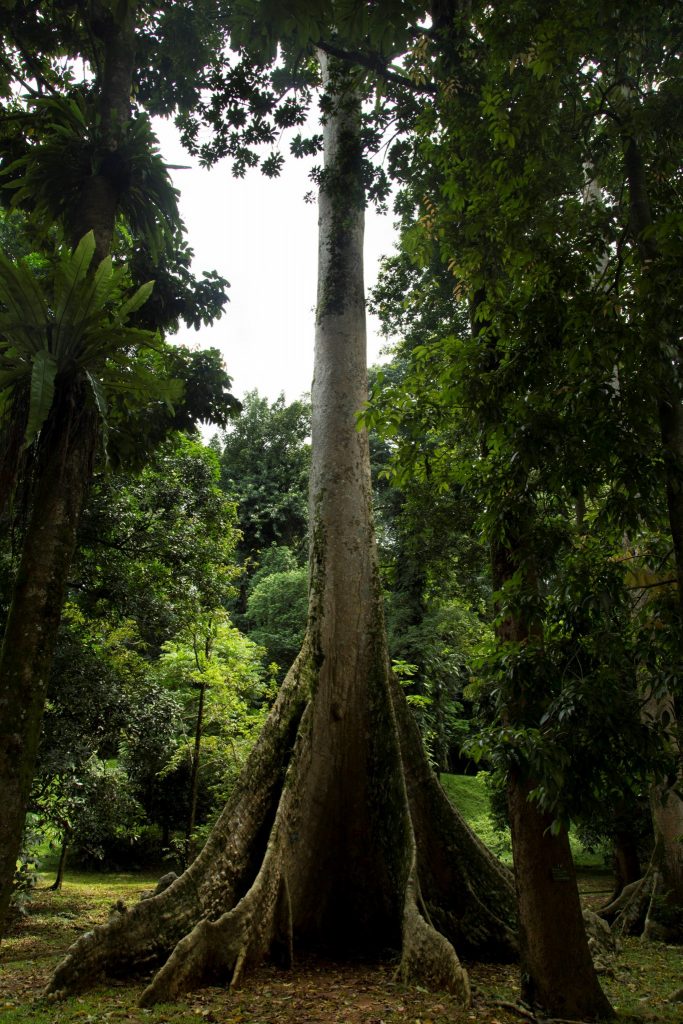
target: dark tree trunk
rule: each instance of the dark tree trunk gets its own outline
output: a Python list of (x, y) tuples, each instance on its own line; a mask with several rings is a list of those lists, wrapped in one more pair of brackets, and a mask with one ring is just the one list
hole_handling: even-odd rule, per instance
[(187, 868), (192, 859), (193, 851), (192, 835), (195, 827), (199, 781), (199, 770), (201, 750), (201, 742), (203, 723), (203, 715), (206, 685), (202, 683), (199, 688), (199, 700), (196, 723), (190, 785), (190, 807), (186, 831), (183, 868)]
[(614, 837), (613, 848), (613, 856), (615, 880), (615, 885), (612, 899), (616, 899), (625, 887), (638, 881), (642, 875), (642, 870), (636, 842), (631, 834), (618, 830)]
[(69, 849), (71, 835), (70, 830), (65, 829), (63, 833), (61, 845), (60, 854), (55, 880), (50, 888), (54, 891), (58, 891), (62, 888)]
[(91, 471), (96, 433), (96, 417), (81, 393), (70, 389), (55, 405), (41, 434), (39, 464), (31, 516), (28, 524), (0, 655), (0, 782), (3, 796), (0, 817), (0, 922), (7, 911), (33, 777), (43, 711), (56, 636), (59, 625), (68, 574), (75, 545), (78, 520)]
[(515, 772), (511, 772), (508, 781), (508, 799), (519, 915), (522, 999), (530, 1006), (550, 1016), (573, 1020), (592, 1020), (613, 1017), (613, 1011), (598, 982), (587, 941), (567, 831), (563, 827), (556, 835), (551, 832), (552, 816), (541, 812), (529, 798), (531, 784)]
[[(0, 787), (3, 797), (0, 819), (0, 932), (10, 902), (15, 868), (34, 771), (46, 691), (76, 539), (77, 525), (90, 480), (98, 433), (98, 418), (82, 376), (61, 376), (56, 380), (54, 401), (39, 440), (38, 466), (29, 523), (24, 537), (21, 561), (14, 587), (0, 658)], [(112, 239), (118, 194), (112, 178), (104, 172), (114, 158), (130, 116), (130, 98), (134, 68), (136, 3), (122, 4), (119, 22), (112, 16), (104, 38), (105, 57), (100, 109), (103, 147), (100, 172), (85, 182), (75, 223), (71, 225), (74, 246), (87, 231), (94, 228), (97, 260), (106, 256)]]
[[(354, 424), (366, 394), (364, 300), (362, 270), (363, 207), (359, 98), (345, 79), (330, 73), (323, 59), (323, 70), (335, 104), (325, 124), (326, 183), (320, 198), (319, 279), (312, 432), (310, 600), (307, 636), (233, 795), (202, 852), (172, 887), (79, 940), (53, 976), (50, 992), (74, 991), (103, 974), (130, 970), (153, 961), (164, 964), (142, 996), (142, 1005), (151, 1005), (213, 978), (236, 985), (248, 965), (268, 954), (287, 965), (295, 944), (347, 953), (379, 954), (391, 946), (401, 952), (400, 975), (454, 991), (467, 1003), (469, 984), (449, 939), (467, 935), (471, 949), (511, 955), (512, 937), (512, 880), (479, 845), (440, 792), (390, 677), (382, 614), (382, 597), (373, 539), (368, 442)], [(448, 938), (432, 926), (433, 917)]]
[[(676, 700), (672, 694), (663, 693), (654, 702), (653, 713), (660, 722), (663, 742), (676, 757), (677, 766), (669, 783), (654, 787), (650, 795), (655, 839), (655, 851), (642, 885), (633, 889), (634, 906), (620, 906), (617, 923), (622, 930), (633, 931), (643, 919), (642, 910), (643, 900), (648, 905), (644, 921), (644, 935), (683, 942), (683, 928), (680, 923), (683, 912), (683, 800), (680, 795), (683, 776), (683, 757), (678, 736)], [(658, 392), (657, 410), (663, 454), (667, 507), (677, 575), (678, 604), (683, 620), (683, 393), (680, 382), (681, 364), (680, 333), (675, 330), (665, 339), (669, 344), (662, 349), (660, 337), (662, 322), (677, 325), (678, 310), (662, 310), (658, 295), (655, 307), (650, 294), (644, 313), (647, 339), (657, 339), (656, 374)], [(662, 255), (651, 231), (653, 224), (645, 164), (637, 138), (628, 134), (624, 139), (624, 167), (630, 195), (630, 226), (641, 260), (641, 273), (644, 280), (656, 273)], [(683, 656), (683, 648), (679, 645), (679, 661)]]
[[(664, 461), (667, 506), (678, 581), (679, 606), (683, 612), (683, 395), (680, 383), (681, 358), (680, 337), (677, 331), (669, 340), (676, 358), (659, 356), (656, 370), (659, 390), (657, 410)], [(644, 162), (636, 137), (629, 136), (624, 141), (624, 163), (630, 198), (630, 227), (642, 259), (642, 275), (647, 276), (656, 270), (659, 254), (657, 243), (649, 231), (653, 225)], [(658, 300), (656, 310), (646, 315), (647, 328), (657, 340), (661, 332), (660, 321), (662, 311)], [(676, 325), (678, 309), (670, 313)]]
[[(541, 811), (529, 798), (536, 781), (520, 766), (509, 770), (507, 791), (518, 907), (521, 984), (522, 997), (530, 1006), (548, 1016), (574, 1020), (594, 1020), (612, 1017), (614, 1013), (600, 986), (589, 950), (567, 832), (563, 826), (555, 835), (551, 829), (554, 817)], [(537, 587), (532, 557), (524, 542), (523, 506), (522, 511), (508, 517), (505, 533), (509, 547), (494, 543), (492, 557), (494, 586), (499, 592), (517, 571), (526, 582), (527, 597), (531, 598)], [(509, 611), (497, 627), (499, 641), (523, 644), (541, 641), (541, 626), (521, 612)], [(528, 726), (534, 719), (534, 709), (522, 691), (510, 695), (506, 709), (507, 725)]]

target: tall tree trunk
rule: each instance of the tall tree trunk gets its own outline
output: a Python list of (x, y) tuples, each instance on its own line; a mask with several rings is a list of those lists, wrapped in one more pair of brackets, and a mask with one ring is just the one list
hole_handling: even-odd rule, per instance
[[(400, 698), (392, 689), (384, 632), (382, 599), (372, 530), (368, 438), (354, 423), (365, 397), (365, 330), (362, 268), (363, 204), (359, 98), (344, 75), (321, 61), (332, 104), (324, 128), (325, 174), (320, 200), (320, 260), (312, 428), (310, 599), (307, 636), (230, 800), (200, 855), (170, 888), (79, 940), (53, 975), (50, 992), (74, 991), (105, 972), (120, 972), (154, 960), (163, 964), (141, 999), (148, 1006), (212, 978), (237, 984), (246, 966), (269, 953), (285, 964), (292, 960), (294, 943), (337, 951), (378, 954), (391, 946), (401, 951), (401, 975), (455, 990), (466, 1004), (469, 984), (448, 938), (467, 934), (474, 949), (511, 955), (511, 878), (480, 846), (438, 789)], [(431, 925), (436, 910), (447, 938)], [(461, 835), (465, 854), (461, 864), (456, 844)], [(451, 907), (442, 903), (457, 891)]]
[(7, 911), (33, 777), (43, 711), (55, 643), (76, 536), (77, 523), (92, 467), (96, 419), (83, 395), (70, 394), (55, 406), (43, 432), (37, 481), (33, 496), (33, 509), (27, 528), (0, 655), (0, 784), (3, 796), (0, 811), (0, 921)]
[(625, 887), (639, 881), (642, 875), (640, 860), (637, 841), (631, 833), (623, 829), (618, 828), (614, 836), (613, 845), (613, 852), (615, 883), (614, 890), (610, 902), (617, 898)]
[[(588, 945), (567, 829), (552, 830), (553, 816), (539, 810), (529, 797), (536, 783), (521, 763), (508, 772), (507, 794), (518, 904), (521, 986), (522, 999), (548, 1016), (574, 1020), (592, 1020), (613, 1017), (613, 1011), (599, 984)], [(505, 534), (509, 548), (495, 542), (492, 554), (494, 587), (499, 592), (517, 573), (526, 581), (529, 597), (537, 587), (530, 554), (523, 541), (524, 525), (519, 515), (508, 517)], [(497, 628), (499, 641), (525, 644), (540, 641), (540, 626), (520, 611), (508, 611)], [(528, 726), (534, 710), (527, 706), (527, 696), (521, 691), (512, 694), (506, 710), (509, 725)]]
[[(657, 409), (664, 463), (667, 506), (677, 574), (679, 606), (683, 613), (683, 394), (680, 383), (681, 355), (679, 332), (674, 327), (674, 333), (669, 339), (674, 356), (667, 354), (658, 357), (657, 374), (659, 391)], [(647, 185), (645, 164), (636, 137), (629, 136), (624, 139), (624, 164), (630, 198), (630, 226), (640, 254), (642, 275), (646, 277), (656, 271), (659, 255), (658, 246), (651, 232), (653, 223)], [(662, 311), (658, 295), (655, 310), (646, 315), (647, 330), (658, 339), (661, 331), (660, 318)], [(677, 324), (677, 310), (672, 312), (673, 324)], [(653, 297), (648, 303), (652, 307)]]
[(68, 827), (64, 827), (61, 844), (60, 853), (55, 880), (50, 888), (55, 891), (61, 890), (63, 883), (67, 860), (71, 838), (71, 829)]
[(508, 778), (508, 799), (520, 928), (521, 994), (526, 1003), (550, 1016), (574, 1020), (606, 1019), (614, 1013), (599, 984), (588, 946), (567, 830), (563, 827), (556, 835), (551, 832), (552, 815), (542, 813), (528, 797), (534, 784), (513, 770)]
[[(78, 521), (87, 492), (97, 440), (98, 418), (82, 376), (57, 376), (53, 403), (39, 440), (38, 465), (31, 510), (0, 655), (0, 788), (4, 796), (0, 813), (0, 932), (7, 912), (34, 771), (46, 691), (76, 539)], [(89, 230), (94, 228), (98, 260), (106, 256), (111, 242), (118, 198), (114, 176), (107, 175), (130, 116), (130, 97), (134, 67), (136, 3), (121, 4), (121, 19), (107, 25), (101, 109), (103, 148), (100, 171), (84, 183), (76, 224), (72, 225), (74, 245)]]

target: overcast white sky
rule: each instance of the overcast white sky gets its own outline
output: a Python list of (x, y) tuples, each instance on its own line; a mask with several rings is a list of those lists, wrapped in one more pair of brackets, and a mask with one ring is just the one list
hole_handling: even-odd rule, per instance
[[(265, 179), (258, 170), (250, 171), (244, 179), (233, 179), (226, 161), (207, 172), (195, 164), (192, 169), (170, 172), (181, 195), (180, 208), (195, 255), (194, 271), (214, 269), (228, 279), (230, 300), (220, 321), (198, 332), (182, 328), (177, 337), (184, 343), (200, 347), (218, 347), (223, 354), (237, 397), (254, 388), (272, 400), (283, 390), (289, 402), (310, 390), (312, 375), (317, 244), (317, 205), (304, 202), (304, 195), (312, 189), (304, 160), (287, 159), (279, 179)], [(393, 243), (392, 214), (382, 216), (368, 209), (366, 221), (365, 266), (366, 289), (374, 282), (380, 257), (389, 254)], [(171, 122), (156, 120), (155, 127), (165, 161), (185, 165), (194, 163), (178, 142), (176, 130)], [(384, 340), (379, 335), (376, 323), (368, 322), (368, 360), (376, 361)]]

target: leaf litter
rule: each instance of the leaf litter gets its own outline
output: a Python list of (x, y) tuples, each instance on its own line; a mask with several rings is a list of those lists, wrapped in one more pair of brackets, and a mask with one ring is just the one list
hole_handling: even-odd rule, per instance
[[(202, 1022), (209, 1024), (518, 1024), (530, 1018), (514, 1007), (519, 997), (517, 965), (467, 964), (473, 989), (473, 1006), (464, 1010), (449, 993), (429, 992), (420, 986), (402, 984), (395, 979), (395, 963), (343, 962), (312, 956), (299, 956), (291, 972), (266, 964), (254, 971), (236, 992), (220, 987), (205, 987), (176, 1002), (145, 1011), (136, 1006), (145, 980), (113, 982), (60, 1003), (48, 1002), (40, 997), (53, 970), (77, 934), (106, 918), (111, 905), (121, 898), (132, 903), (151, 881), (139, 876), (79, 876), (68, 879), (62, 892), (36, 891), (27, 915), (16, 921), (0, 948), (0, 1020), (5, 1024), (186, 1024)], [(602, 979), (607, 995), (618, 1009), (620, 1024), (641, 1021), (651, 1024), (683, 1024), (683, 1005), (670, 1002), (667, 996), (680, 986), (681, 950), (659, 944), (626, 939), (612, 975)], [(595, 885), (588, 886), (587, 893), (592, 904)]]

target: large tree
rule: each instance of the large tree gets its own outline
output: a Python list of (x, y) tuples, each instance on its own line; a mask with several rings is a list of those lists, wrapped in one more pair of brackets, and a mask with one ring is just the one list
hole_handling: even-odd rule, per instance
[(470, 988), (454, 950), (511, 956), (515, 948), (511, 877), (479, 843), (448, 803), (426, 762), (417, 730), (389, 675), (372, 521), (367, 436), (356, 429), (355, 417), (366, 396), (365, 335), (362, 254), (364, 200), (359, 98), (355, 81), (322, 60), (327, 99), (325, 126), (325, 172), (320, 198), (319, 279), (313, 405), (311, 507), (310, 598), (307, 636), (241, 779), (200, 856), (170, 888), (81, 938), (58, 968), (48, 988), (55, 993), (78, 990), (103, 973), (130, 970), (151, 960), (163, 965), (141, 997), (144, 1005), (167, 999), (208, 977), (238, 980), (249, 963), (270, 952), (288, 964), (294, 942), (376, 954), (389, 947), (402, 949), (402, 974), (456, 990), (466, 1003)]
[[(0, 927), (8, 905), (34, 766), (46, 691), (81, 511), (91, 476), (107, 400), (101, 379), (113, 362), (125, 372), (135, 361), (135, 337), (109, 334), (109, 348), (99, 339), (96, 313), (104, 332), (118, 318), (116, 311), (102, 309), (112, 275), (109, 255), (121, 217), (127, 239), (141, 239), (157, 258), (180, 230), (175, 194), (163, 164), (154, 148), (146, 116), (131, 117), (140, 24), (150, 25), (142, 6), (131, 0), (122, 4), (98, 3), (85, 10), (78, 4), (55, 2), (47, 12), (19, 2), (1, 14), (0, 27), (8, 56), (0, 86), (8, 100), (3, 111), (2, 157), (18, 202), (27, 208), (45, 236), (56, 228), (76, 252), (71, 263), (64, 255), (54, 268), (54, 302), (48, 303), (26, 269), (5, 276), (7, 282), (24, 280), (25, 289), (4, 289), (5, 316), (0, 387), (3, 418), (2, 504), (17, 478), (22, 452), (32, 445), (32, 483), (30, 507), (0, 655), (0, 778), (5, 796), (0, 823)], [(74, 88), (71, 69), (59, 71), (63, 54), (89, 62), (91, 77)], [(152, 386), (161, 366), (139, 364), (138, 394), (142, 377)], [(13, 93), (25, 87), (36, 109), (28, 112)], [(121, 323), (132, 310), (120, 294)], [(21, 71), (22, 63), (30, 70), (28, 82)]]

